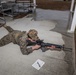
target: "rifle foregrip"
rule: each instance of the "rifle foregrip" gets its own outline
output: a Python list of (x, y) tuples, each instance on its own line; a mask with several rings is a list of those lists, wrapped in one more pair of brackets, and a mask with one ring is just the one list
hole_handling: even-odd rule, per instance
[(63, 46), (54, 44), (48, 43), (41, 43), (41, 47), (46, 47), (55, 46), (57, 48), (63, 48)]

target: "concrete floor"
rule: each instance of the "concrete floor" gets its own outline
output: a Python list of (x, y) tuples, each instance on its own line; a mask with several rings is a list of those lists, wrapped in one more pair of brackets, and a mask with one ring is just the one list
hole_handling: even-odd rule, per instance
[[(38, 12), (37, 16), (38, 14), (37, 20), (51, 20), (57, 23), (55, 28), (49, 31), (55, 31), (61, 33), (63, 37), (66, 47), (71, 48), (75, 47), (73, 45), (73, 34), (72, 33), (68, 33), (67, 30), (68, 21), (69, 15), (69, 11), (61, 11), (53, 10), (55, 11), (51, 10), (53, 11), (48, 10), (39, 9), (37, 10)], [(73, 53), (69, 51), (65, 51), (65, 59), (64, 60), (69, 64), (68, 69), (68, 71), (69, 75), (73, 75), (74, 70), (73, 67), (72, 63), (73, 61), (72, 55)], [(42, 13), (43, 13), (43, 14), (42, 15)], [(44, 15), (45, 15), (45, 16), (44, 17)], [(69, 27), (70, 27), (70, 26), (69, 25)]]
[[(72, 61), (72, 52), (68, 51), (50, 51), (50, 50), (46, 52), (43, 53), (41, 50), (34, 51), (34, 52), (27, 56), (28, 55), (22, 55), (20, 51), (19, 46), (15, 45), (11, 43), (10, 44), (0, 48), (0, 75), (71, 75), (73, 74)], [(12, 21), (7, 22), (7, 24), (11, 26), (13, 28), (18, 30), (22, 30), (22, 31), (26, 29), (27, 31), (30, 28), (34, 28), (38, 30), (39, 34), (39, 36), (40, 38), (45, 40), (45, 42), (49, 42), (59, 44), (61, 45), (65, 43), (66, 46), (68, 47), (72, 47), (72, 34), (66, 34), (66, 27), (68, 19), (69, 12), (67, 11), (57, 11), (37, 9), (37, 20), (36, 22), (28, 18), (26, 19), (27, 18), (22, 18), (22, 21), (20, 22), (21, 19), (15, 20), (11, 22)], [(39, 70), (36, 70), (36, 69), (32, 67), (32, 64), (38, 59), (40, 59), (44, 61), (45, 63), (43, 67)], [(1, 28), (0, 31), (0, 38), (6, 34), (9, 33), (3, 28)], [(60, 32), (62, 33), (57, 33)], [(65, 34), (67, 35), (62, 35)], [(47, 35), (48, 33), (48, 37)]]

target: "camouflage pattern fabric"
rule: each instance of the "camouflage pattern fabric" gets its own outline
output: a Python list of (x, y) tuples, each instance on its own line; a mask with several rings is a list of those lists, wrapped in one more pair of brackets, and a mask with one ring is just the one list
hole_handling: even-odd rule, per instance
[(0, 47), (8, 44), (12, 42), (12, 39), (11, 34), (8, 34), (1, 39), (0, 40)]

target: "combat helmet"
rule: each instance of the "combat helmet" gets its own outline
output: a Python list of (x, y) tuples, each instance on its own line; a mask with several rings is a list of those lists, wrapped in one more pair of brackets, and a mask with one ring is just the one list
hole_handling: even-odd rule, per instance
[(38, 34), (38, 33), (35, 29), (31, 29), (27, 32), (29, 33), (27, 34), (30, 39), (31, 37), (31, 39), (36, 41), (37, 40), (39, 39)]

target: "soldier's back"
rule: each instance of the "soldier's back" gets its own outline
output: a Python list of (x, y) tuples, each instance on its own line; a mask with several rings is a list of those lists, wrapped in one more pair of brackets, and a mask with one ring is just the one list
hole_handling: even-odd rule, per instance
[(27, 35), (26, 31), (23, 31), (15, 30), (11, 33), (16, 43), (19, 42), (19, 39), (22, 38), (22, 40), (26, 40), (27, 39)]

